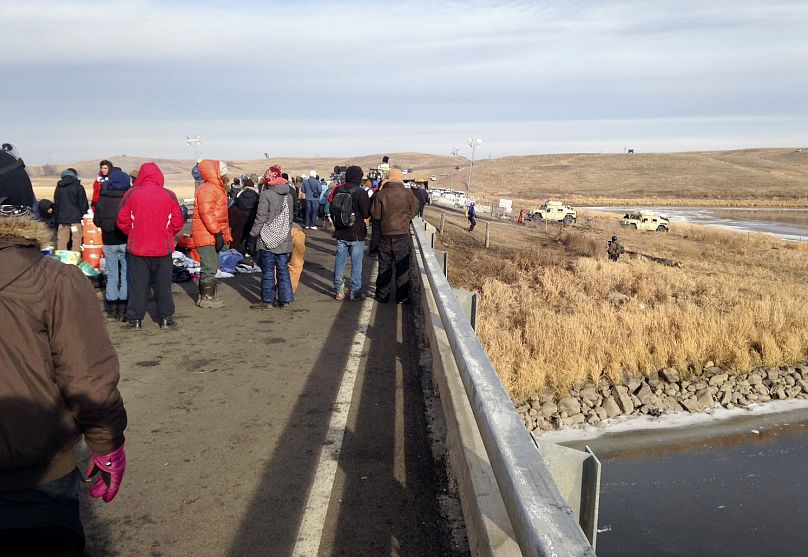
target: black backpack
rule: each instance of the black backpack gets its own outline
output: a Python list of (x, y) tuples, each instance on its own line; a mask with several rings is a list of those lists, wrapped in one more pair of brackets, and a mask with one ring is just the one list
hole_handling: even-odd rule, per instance
[(335, 228), (351, 228), (356, 222), (356, 210), (354, 206), (352, 195), (359, 187), (355, 183), (338, 188), (331, 203), (331, 212)]

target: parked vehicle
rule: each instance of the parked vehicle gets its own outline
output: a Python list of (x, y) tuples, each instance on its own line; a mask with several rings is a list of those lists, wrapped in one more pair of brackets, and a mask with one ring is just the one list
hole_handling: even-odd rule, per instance
[(669, 219), (653, 211), (647, 210), (640, 210), (626, 213), (620, 221), (621, 226), (626, 226), (638, 230), (647, 230), (663, 232), (667, 232), (669, 228)]
[(558, 222), (567, 225), (574, 223), (577, 219), (577, 211), (573, 208), (564, 204), (560, 201), (548, 200), (534, 211), (528, 215), (529, 220), (536, 222), (548, 221), (549, 222)]

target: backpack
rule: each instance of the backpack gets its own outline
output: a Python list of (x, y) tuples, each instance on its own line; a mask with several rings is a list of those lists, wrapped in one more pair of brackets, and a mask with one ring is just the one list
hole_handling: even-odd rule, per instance
[(353, 183), (349, 186), (343, 186), (338, 189), (331, 203), (331, 212), (333, 219), (335, 228), (351, 228), (356, 222), (356, 210), (353, 203), (352, 194), (359, 187)]
[(262, 241), (266, 248), (270, 250), (276, 248), (289, 238), (291, 223), (289, 204), (286, 199), (286, 195), (280, 197), (283, 202), (283, 207), (281, 211), (273, 220), (268, 222), (263, 225), (260, 231), (260, 236)]

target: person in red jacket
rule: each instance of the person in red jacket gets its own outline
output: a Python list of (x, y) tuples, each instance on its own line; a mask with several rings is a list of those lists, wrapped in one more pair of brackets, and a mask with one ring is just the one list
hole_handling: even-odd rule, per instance
[(198, 306), (204, 308), (223, 308), (223, 301), (215, 299), (216, 291), (216, 275), (219, 264), (219, 252), (232, 242), (228, 214), (228, 198), (223, 177), (226, 173), (226, 165), (215, 160), (202, 160), (199, 164), (199, 170), (204, 183), (197, 188), (195, 194), (195, 205), (192, 226), (192, 237), (201, 259)]
[(102, 160), (99, 164), (99, 173), (93, 184), (93, 192), (90, 205), (91, 209), (95, 211), (98, 202), (100, 198), (101, 187), (103, 183), (107, 181), (109, 177), (109, 175), (113, 168), (113, 164), (107, 160)]
[(164, 187), (164, 176), (156, 163), (148, 162), (141, 166), (133, 188), (128, 191), (122, 199), (117, 221), (118, 228), (127, 235), (129, 285), (129, 299), (126, 313), (127, 327), (140, 329), (145, 314), (150, 285), (153, 287), (160, 328), (167, 328), (173, 326), (174, 303), (171, 291), (173, 268), (171, 255), (175, 245), (174, 235), (182, 229), (184, 222), (179, 204), (174, 193)]

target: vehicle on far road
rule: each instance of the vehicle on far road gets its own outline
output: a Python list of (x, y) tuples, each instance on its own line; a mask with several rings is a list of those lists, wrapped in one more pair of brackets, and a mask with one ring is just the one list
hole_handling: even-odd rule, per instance
[(443, 177), (448, 176), (448, 172), (444, 172), (439, 175)]
[(437, 176), (435, 175), (431, 175), (430, 180), (433, 181), (437, 181)]
[(669, 228), (669, 220), (665, 217), (653, 211), (645, 210), (627, 212), (620, 221), (621, 226), (629, 227), (638, 230), (645, 230), (667, 232)]
[(567, 225), (574, 223), (577, 219), (577, 211), (573, 208), (564, 204), (560, 201), (548, 200), (528, 215), (528, 219), (534, 222), (539, 223), (543, 221), (552, 222), (558, 222)]

